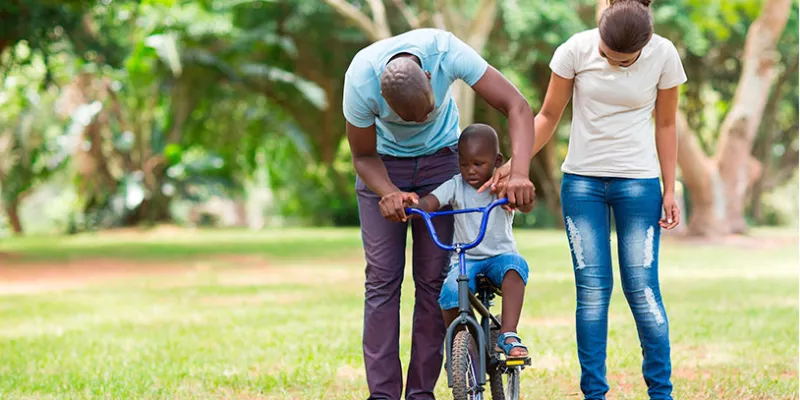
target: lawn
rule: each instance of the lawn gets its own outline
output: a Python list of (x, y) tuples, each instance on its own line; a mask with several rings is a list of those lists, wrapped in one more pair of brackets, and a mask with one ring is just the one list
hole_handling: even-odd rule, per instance
[[(162, 230), (146, 233), (91, 234), (54, 239), (40, 238), (2, 240), (0, 249), (0, 399), (36, 398), (193, 399), (221, 398), (314, 399), (363, 399), (367, 397), (360, 346), (363, 304), (363, 264), (358, 230), (293, 230), (267, 232)], [(796, 399), (798, 395), (798, 260), (796, 232), (758, 231), (755, 239), (712, 245), (666, 240), (662, 245), (661, 268), (662, 290), (671, 324), (675, 393), (678, 399)], [(577, 358), (574, 346), (574, 288), (564, 233), (555, 231), (517, 231), (517, 240), (532, 269), (519, 331), (532, 350), (533, 366), (521, 374), (524, 399), (579, 399)], [(610, 399), (645, 399), (645, 388), (640, 375), (641, 354), (633, 320), (616, 279), (610, 315), (608, 375), (611, 387)], [(401, 353), (407, 363), (414, 283), (408, 270), (403, 291)], [(437, 389), (437, 398), (448, 398), (444, 373)]]

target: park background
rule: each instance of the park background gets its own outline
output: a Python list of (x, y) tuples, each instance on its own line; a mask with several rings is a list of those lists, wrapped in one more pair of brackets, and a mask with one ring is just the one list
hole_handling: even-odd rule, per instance
[[(443, 27), (466, 41), (518, 86), (536, 111), (541, 104), (550, 75), (548, 63), (556, 47), (576, 32), (594, 27), (606, 0), (541, 1), (537, 0), (75, 0), (4, 0), (0, 6), (0, 314), (0, 398), (223, 398), (350, 399), (367, 397), (360, 346), (363, 306), (363, 262), (351, 164), (341, 108), (343, 75), (354, 54), (369, 43), (417, 27)], [(670, 318), (676, 395), (683, 399), (795, 399), (798, 395), (798, 2), (794, 0), (656, 0), (653, 5), (657, 33), (672, 40), (679, 49), (689, 81), (683, 85), (679, 116), (679, 192), (684, 218), (681, 229), (664, 237), (661, 258), (662, 291)], [(539, 200), (534, 212), (516, 219), (517, 242), (533, 269), (519, 331), (532, 350), (533, 366), (522, 373), (523, 398), (578, 398), (578, 367), (574, 344), (574, 284), (559, 203), (560, 164), (566, 153), (571, 115), (568, 107), (555, 137), (530, 165)], [(612, 299), (608, 369), (613, 399), (645, 398), (635, 326), (618, 285)], [(497, 127), (508, 156), (507, 121), (461, 84), (453, 86), (463, 125), (477, 120)], [(401, 353), (407, 363), (414, 284), (409, 270), (403, 290)], [(446, 380), (441, 378), (436, 394), (446, 398)]]

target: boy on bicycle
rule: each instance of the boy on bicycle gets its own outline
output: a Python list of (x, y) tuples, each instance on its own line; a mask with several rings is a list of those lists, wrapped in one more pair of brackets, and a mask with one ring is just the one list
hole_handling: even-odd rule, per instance
[[(488, 217), (485, 239), (476, 247), (465, 252), (466, 267), (470, 291), (477, 291), (477, 275), (482, 273), (496, 285), (501, 287), (503, 293), (501, 326), (497, 346), (508, 358), (528, 357), (527, 348), (516, 333), (517, 326), (520, 316), (529, 269), (525, 259), (518, 253), (512, 232), (513, 212), (505, 209), (494, 209)], [(478, 194), (478, 189), (491, 178), (496, 168), (502, 165), (503, 157), (499, 150), (498, 136), (493, 128), (484, 124), (473, 124), (466, 128), (460, 136), (458, 144), (460, 173), (419, 200), (418, 204), (412, 206), (430, 213), (448, 205), (456, 209), (484, 207), (497, 199), (497, 195), (486, 191)], [(458, 254), (453, 254), (450, 270), (444, 282), (439, 299), (445, 322), (448, 326), (458, 315)], [(454, 241), (464, 243), (473, 241), (479, 233), (482, 217), (480, 213), (455, 214)], [(525, 214), (534, 208), (532, 204), (519, 210)]]

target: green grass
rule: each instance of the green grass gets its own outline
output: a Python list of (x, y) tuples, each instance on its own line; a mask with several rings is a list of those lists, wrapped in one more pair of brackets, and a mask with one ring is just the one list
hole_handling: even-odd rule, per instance
[[(180, 270), (96, 280), (58, 291), (42, 291), (42, 286), (23, 294), (3, 294), (0, 284), (0, 398), (166, 398), (366, 399), (360, 342), (363, 313), (363, 268), (358, 230), (277, 230), (268, 234), (237, 231), (187, 232), (142, 237), (98, 234), (55, 239), (16, 239), (0, 242), (0, 253), (10, 253), (16, 269), (64, 268), (63, 280), (82, 281), (69, 269), (89, 258), (131, 260)], [(795, 399), (798, 395), (798, 260), (796, 241), (782, 239), (787, 232), (760, 232), (769, 246), (698, 246), (669, 241), (662, 243), (661, 268), (662, 290), (671, 324), (675, 393), (679, 399)], [(531, 349), (534, 365), (522, 373), (522, 391), (526, 399), (580, 399), (574, 329), (574, 283), (563, 232), (517, 232), (517, 240), (532, 269), (519, 331)], [(641, 356), (636, 331), (617, 279), (610, 314), (608, 374), (612, 390), (608, 398), (641, 399), (647, 397), (640, 373)], [(401, 349), (404, 366), (408, 361), (414, 283), (408, 270), (403, 290)], [(200, 260), (214, 254), (258, 256), (246, 260), (226, 258)], [(444, 373), (437, 389), (437, 398), (448, 398)]]
[(362, 246), (358, 229), (276, 229), (257, 233), (240, 230), (187, 230), (159, 232), (137, 231), (114, 234), (95, 233), (72, 236), (52, 237), (12, 238), (0, 242), (0, 252), (7, 252), (20, 256), (22, 262), (41, 261), (65, 262), (89, 257), (98, 258), (117, 258), (139, 260), (179, 260), (189, 257), (201, 257), (220, 254), (257, 255), (273, 258), (324, 257), (346, 256), (358, 252)]

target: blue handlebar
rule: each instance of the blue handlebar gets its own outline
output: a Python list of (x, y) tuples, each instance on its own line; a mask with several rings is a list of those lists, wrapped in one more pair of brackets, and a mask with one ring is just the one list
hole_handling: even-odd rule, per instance
[[(509, 202), (505, 197), (494, 201), (487, 206), (478, 208), (473, 208), (445, 211), (428, 212), (415, 208), (405, 208), (406, 214), (415, 214), (421, 216), (424, 220), (427, 227), (436, 245), (442, 249), (448, 251), (455, 251), (457, 248), (463, 251), (476, 247), (483, 239), (485, 235), (488, 218), (490, 213), (495, 207), (504, 205)], [(478, 212), (483, 213), (479, 234), (473, 242), (465, 244), (461, 243), (457, 243), (451, 246), (443, 244), (439, 239), (431, 220), (433, 217), (469, 213)]]

